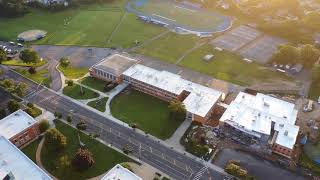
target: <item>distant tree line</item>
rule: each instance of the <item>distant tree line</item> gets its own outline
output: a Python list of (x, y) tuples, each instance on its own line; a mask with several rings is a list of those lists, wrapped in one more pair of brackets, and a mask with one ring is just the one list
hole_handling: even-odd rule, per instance
[(29, 12), (27, 7), (23, 2), (23, 0), (0, 0), (0, 17), (8, 17), (6, 18), (13, 17), (17, 17), (22, 16), (27, 13)]

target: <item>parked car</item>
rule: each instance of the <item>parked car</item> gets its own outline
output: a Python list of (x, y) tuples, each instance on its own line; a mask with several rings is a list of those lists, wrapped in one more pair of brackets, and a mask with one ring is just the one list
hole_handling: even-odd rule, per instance
[(311, 100), (309, 100), (307, 104), (304, 105), (303, 110), (305, 112), (311, 112), (313, 109), (313, 101)]
[(17, 45), (18, 47), (22, 47), (24, 46), (20, 43), (18, 43)]
[(15, 44), (15, 42), (11, 41), (8, 43), (12, 46), (16, 45)]

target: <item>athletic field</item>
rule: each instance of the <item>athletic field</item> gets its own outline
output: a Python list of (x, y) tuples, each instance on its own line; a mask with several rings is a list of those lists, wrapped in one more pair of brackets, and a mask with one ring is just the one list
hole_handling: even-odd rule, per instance
[(169, 26), (180, 27), (191, 31), (195, 31), (209, 33), (213, 32), (222, 31), (230, 27), (231, 25), (231, 18), (212, 12), (210, 12), (202, 8), (197, 6), (197, 4), (185, 3), (177, 3), (172, 0), (132, 0), (127, 7), (128, 11), (135, 13), (141, 16), (146, 16), (163, 22), (169, 24)]

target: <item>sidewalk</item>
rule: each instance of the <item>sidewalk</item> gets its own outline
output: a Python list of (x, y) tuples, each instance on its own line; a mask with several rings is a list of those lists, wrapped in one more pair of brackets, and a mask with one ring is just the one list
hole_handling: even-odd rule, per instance
[(192, 121), (188, 120), (185, 120), (178, 128), (175, 132), (169, 139), (165, 140), (165, 142), (169, 144), (171, 146), (177, 149), (179, 149), (183, 151), (185, 151), (185, 148), (180, 144), (180, 140), (183, 136), (186, 131), (189, 127), (191, 125)]

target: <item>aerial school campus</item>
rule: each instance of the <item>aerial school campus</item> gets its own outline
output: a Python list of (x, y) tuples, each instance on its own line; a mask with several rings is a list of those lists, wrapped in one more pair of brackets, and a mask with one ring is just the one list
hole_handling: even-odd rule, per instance
[[(308, 29), (308, 34), (315, 34), (314, 39), (298, 44), (298, 40), (283, 34), (266, 31), (265, 22), (282, 22), (293, 19), (306, 22), (303, 15), (285, 11), (282, 6), (273, 14), (263, 13), (263, 23), (256, 17), (252, 18), (254, 11), (246, 15), (247, 7), (258, 8), (273, 6), (263, 1), (255, 6), (238, 1), (202, 1), (190, 0), (184, 1), (162, 0), (110, 0), (91, 2), (83, 0), (71, 1), (44, 1), (40, 0), (20, 3), (24, 10), (7, 8), (18, 13), (14, 15), (0, 12), (0, 49), (0, 175), (2, 179), (155, 179), (317, 179), (320, 175), (320, 149), (319, 145), (320, 103), (319, 75), (320, 51), (317, 30)], [(306, 8), (305, 2), (301, 0), (298, 7)], [(9, 2), (3, 1), (3, 7)]]

